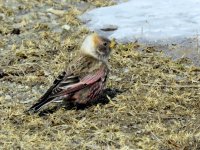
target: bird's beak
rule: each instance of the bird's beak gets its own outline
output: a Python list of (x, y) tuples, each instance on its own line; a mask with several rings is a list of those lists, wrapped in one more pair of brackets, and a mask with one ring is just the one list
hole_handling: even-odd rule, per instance
[(115, 47), (116, 45), (117, 44), (115, 39), (114, 38), (111, 40), (110, 47), (111, 49)]

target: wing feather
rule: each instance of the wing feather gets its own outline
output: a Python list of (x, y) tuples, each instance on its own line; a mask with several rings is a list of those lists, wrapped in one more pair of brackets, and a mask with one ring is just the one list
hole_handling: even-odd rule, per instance
[[(53, 83), (53, 84), (47, 91), (38, 101), (38, 102), (29, 109), (35, 112), (39, 110), (43, 105), (45, 105), (54, 100), (59, 100), (59, 98), (62, 98), (71, 96), (76, 92), (87, 87), (92, 85), (101, 80), (105, 78), (106, 74), (104, 69), (100, 69), (100, 70), (93, 74), (88, 75), (84, 77), (81, 79), (77, 76), (72, 75), (74, 74), (67, 75), (66, 72), (64, 72), (60, 75), (58, 77)], [(99, 88), (97, 85), (95, 93), (94, 91), (93, 91), (91, 97), (95, 97), (93, 96), (98, 94), (96, 93), (99, 93), (100, 86)], [(93, 93), (94, 92), (94, 95)]]
[(61, 96), (68, 94), (73, 93), (86, 87), (92, 84), (93, 84), (99, 80), (101, 80), (105, 75), (105, 74), (104, 70), (100, 69), (96, 74), (90, 75), (85, 76), (85, 77), (78, 82), (67, 86), (59, 86), (62, 85), (62, 81), (57, 87), (58, 88), (62, 89), (62, 90), (58, 92), (53, 94), (52, 97), (56, 97)]

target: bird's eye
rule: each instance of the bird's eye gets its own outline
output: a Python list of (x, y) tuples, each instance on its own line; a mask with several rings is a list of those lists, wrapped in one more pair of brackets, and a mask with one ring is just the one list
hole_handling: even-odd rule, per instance
[(106, 47), (107, 46), (107, 42), (105, 42), (102, 44)]

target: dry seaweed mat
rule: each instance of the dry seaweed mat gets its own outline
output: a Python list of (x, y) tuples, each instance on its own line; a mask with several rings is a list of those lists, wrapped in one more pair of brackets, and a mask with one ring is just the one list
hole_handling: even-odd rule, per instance
[[(75, 1), (67, 3), (52, 0), (46, 1), (41, 0), (25, 1), (14, 1), (0, 1), (4, 4), (5, 2), (10, 4), (4, 5), (0, 5), (0, 17), (1, 21), (0, 28), (0, 118), (0, 149), (43, 149), (155, 149), (200, 149), (200, 68), (191, 65), (189, 61), (173, 61), (169, 58), (165, 57), (160, 51), (149, 51), (149, 47), (145, 45), (134, 43), (123, 45), (118, 43), (113, 50), (110, 60), (110, 66), (111, 70), (107, 85), (107, 91), (97, 103), (91, 105), (80, 109), (77, 107), (62, 107), (54, 111), (54, 105), (48, 107), (44, 115), (27, 115), (23, 112), (32, 105), (46, 90), (54, 79), (73, 58), (79, 48), (81, 42), (88, 33), (76, 16), (84, 11), (79, 7), (80, 1)], [(92, 7), (109, 5), (111, 3), (100, 1), (82, 1), (86, 10)], [(66, 25), (70, 26), (70, 30), (62, 29), (62, 25)]]

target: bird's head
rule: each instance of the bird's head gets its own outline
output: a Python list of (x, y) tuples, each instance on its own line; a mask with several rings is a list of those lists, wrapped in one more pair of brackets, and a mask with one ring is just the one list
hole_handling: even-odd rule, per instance
[(84, 54), (104, 62), (107, 61), (108, 58), (110, 54), (111, 50), (110, 46), (111, 42), (110, 40), (104, 37), (100, 36), (96, 33), (95, 33), (88, 35), (83, 42), (82, 46), (81, 47), (81, 52)]

